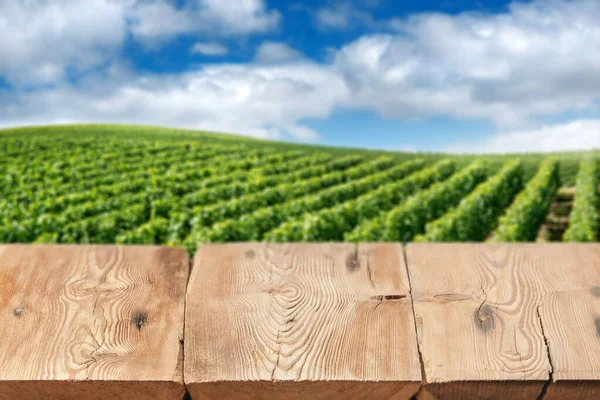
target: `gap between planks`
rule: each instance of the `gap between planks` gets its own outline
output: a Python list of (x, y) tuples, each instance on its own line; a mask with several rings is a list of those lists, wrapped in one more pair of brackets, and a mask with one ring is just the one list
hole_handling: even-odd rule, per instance
[(188, 274), (185, 289), (184, 300), (183, 321), (182, 338), (180, 342), (181, 355), (181, 375), (185, 391), (184, 395), (183, 400), (190, 400), (192, 399), (186, 384), (185, 381), (185, 367), (184, 369), (185, 361), (185, 353), (184, 349), (185, 339), (185, 319), (187, 303), (187, 293), (191, 275), (193, 268), (195, 257), (188, 252), (187, 251), (188, 259)]
[(411, 307), (413, 315), (413, 319), (415, 323), (415, 332), (417, 340), (417, 349), (421, 371), (421, 385), (418, 392), (412, 396), (411, 400), (416, 400), (420, 394), (424, 387), (426, 380), (426, 373), (423, 360), (423, 356), (419, 344), (419, 335), (414, 304), (414, 299), (412, 295), (412, 286), (411, 279), (408, 266), (408, 257), (406, 249), (406, 245), (403, 243), (401, 243), (403, 255), (405, 262), (406, 273), (408, 278), (408, 287), (411, 303)]

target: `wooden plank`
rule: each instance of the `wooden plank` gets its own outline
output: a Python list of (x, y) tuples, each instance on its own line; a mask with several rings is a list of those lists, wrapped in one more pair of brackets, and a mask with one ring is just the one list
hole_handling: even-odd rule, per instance
[(597, 319), (600, 315), (600, 290), (596, 286), (600, 280), (600, 246), (572, 244), (410, 244), (406, 250), (411, 281), (419, 342), (424, 363), (426, 387), (422, 397), (453, 398), (512, 398), (535, 399), (542, 394), (545, 399), (572, 398), (600, 398), (600, 334)]
[(196, 255), (186, 300), (185, 347), (185, 381), (192, 398), (224, 399), (301, 398), (321, 399), (344, 398), (366, 399), (377, 398), (408, 399), (418, 391), (421, 379), (411, 303), (402, 249), (398, 244), (255, 244), (203, 244)]
[(549, 265), (527, 262), (527, 257), (520, 246), (476, 244), (423, 244), (407, 245), (407, 261), (413, 297), (419, 344), (424, 366), (425, 386), (421, 398), (460, 399), (537, 399), (549, 378), (551, 369), (541, 325), (536, 310), (543, 297), (533, 275)]
[(0, 245), (0, 399), (107, 399), (181, 399), (185, 392), (182, 380), (182, 352), (184, 297), (189, 269), (188, 256), (184, 249), (148, 246), (122, 246)]
[(543, 278), (551, 290), (545, 297), (539, 311), (549, 349), (550, 358), (553, 368), (553, 383), (549, 386), (544, 400), (553, 400), (573, 398), (584, 400), (600, 399), (600, 244), (557, 244), (535, 249), (546, 259), (554, 261), (552, 267), (546, 270)]

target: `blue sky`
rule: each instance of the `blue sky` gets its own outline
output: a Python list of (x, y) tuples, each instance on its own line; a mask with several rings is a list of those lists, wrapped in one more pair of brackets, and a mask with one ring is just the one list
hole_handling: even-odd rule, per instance
[(354, 0), (350, 1), (194, 0), (18, 0), (0, 2), (0, 127), (71, 122), (111, 122), (151, 124), (230, 132), (272, 139), (386, 149), (465, 152), (570, 150), (600, 147), (600, 9), (597, 0), (539, 0), (511, 2), (495, 0)]

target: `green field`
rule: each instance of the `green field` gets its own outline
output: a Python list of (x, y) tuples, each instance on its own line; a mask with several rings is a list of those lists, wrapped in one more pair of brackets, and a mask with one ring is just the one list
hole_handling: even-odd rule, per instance
[(233, 135), (162, 128), (107, 125), (74, 125), (0, 130), (0, 243), (123, 243), (184, 245), (193, 251), (201, 242), (255, 241), (597, 241), (597, 220), (598, 152), (577, 153), (481, 156), (391, 152), (317, 146), (257, 140)]

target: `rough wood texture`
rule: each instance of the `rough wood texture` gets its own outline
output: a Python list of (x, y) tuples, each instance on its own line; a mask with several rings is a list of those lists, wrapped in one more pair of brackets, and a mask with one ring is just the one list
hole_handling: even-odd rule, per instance
[[(472, 398), (498, 399), (503, 398), (527, 399), (546, 398), (600, 398), (599, 386), (590, 380), (599, 379), (600, 345), (595, 319), (600, 311), (594, 283), (600, 281), (600, 247), (594, 245), (531, 244), (411, 244), (406, 247), (420, 349), (423, 359), (426, 385), (419, 397), (447, 399)], [(547, 385), (552, 373), (553, 381)]]
[(273, 398), (296, 399), (304, 398), (319, 399), (345, 398), (366, 399), (381, 398), (408, 399), (418, 391), (421, 378), (409, 289), (401, 245), (388, 244), (375, 245), (331, 244), (214, 244), (202, 246), (196, 255), (187, 295), (184, 376), (192, 398), (227, 399)]
[(582, 400), (600, 399), (600, 244), (557, 244), (536, 248), (536, 255), (550, 266), (542, 277), (549, 289), (539, 310), (548, 344), (550, 357), (553, 368), (553, 382), (548, 388), (545, 399), (552, 400), (575, 398)]
[(181, 399), (185, 391), (182, 380), (182, 353), (184, 297), (189, 267), (188, 254), (182, 249), (147, 246), (44, 246), (0, 245), (0, 399), (131, 399)]
[[(513, 246), (470, 244), (411, 244), (406, 247), (420, 349), (423, 361), (426, 381), (425, 391), (430, 397), (443, 399), (486, 398), (536, 399), (549, 378), (550, 366), (541, 325), (536, 311), (543, 294), (538, 290), (530, 269), (541, 270), (545, 265), (528, 263), (524, 255)], [(492, 380), (500, 390), (489, 390)]]

